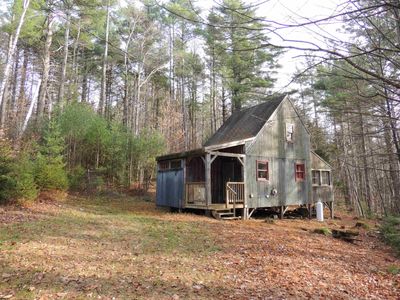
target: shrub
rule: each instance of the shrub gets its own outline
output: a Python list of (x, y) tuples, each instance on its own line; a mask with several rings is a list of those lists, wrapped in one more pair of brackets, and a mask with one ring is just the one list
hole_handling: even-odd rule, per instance
[(0, 204), (3, 204), (9, 202), (13, 196), (15, 190), (16, 182), (12, 175), (12, 161), (13, 163), (12, 150), (10, 145), (7, 140), (2, 140), (0, 136)]
[(400, 216), (391, 216), (384, 218), (383, 223), (381, 227), (381, 231), (383, 238), (385, 242), (392, 246), (399, 256), (400, 254)]
[(21, 202), (34, 200), (38, 194), (38, 188), (35, 182), (34, 173), (34, 165), (28, 153), (22, 152), (18, 157), (16, 161), (14, 162), (13, 167), (12, 175), (16, 182), (15, 187), (13, 194), (14, 197)]
[(36, 159), (35, 166), (35, 180), (40, 189), (51, 189), (66, 190), (68, 187), (68, 181), (67, 174), (65, 170), (65, 164), (63, 160), (64, 141), (62, 139), (58, 125), (54, 121), (50, 121), (48, 124), (44, 134), (42, 143), (40, 147), (40, 151)]
[(81, 191), (85, 189), (86, 189), (86, 171), (83, 167), (79, 165), (69, 171), (68, 174), (69, 185), (72, 190)]

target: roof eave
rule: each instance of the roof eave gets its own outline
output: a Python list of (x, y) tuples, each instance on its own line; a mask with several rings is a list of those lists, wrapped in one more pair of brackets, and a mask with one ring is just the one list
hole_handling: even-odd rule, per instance
[(252, 138), (243, 139), (235, 141), (224, 143), (207, 146), (204, 147), (205, 152), (206, 151), (210, 151), (218, 149), (233, 147), (235, 146), (242, 145), (249, 141), (251, 141), (256, 137), (250, 137)]
[(156, 161), (170, 160), (175, 159), (180, 159), (185, 158), (189, 156), (197, 156), (201, 155), (205, 153), (205, 149), (203, 148), (199, 148), (193, 150), (180, 152), (168, 154), (156, 157)]

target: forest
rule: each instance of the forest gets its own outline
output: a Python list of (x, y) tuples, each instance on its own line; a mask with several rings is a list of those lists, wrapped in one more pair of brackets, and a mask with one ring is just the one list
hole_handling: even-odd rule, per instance
[[(334, 167), (335, 194), (360, 216), (396, 214), (400, 212), (400, 198), (399, 83), (400, 5), (398, 1), (343, 1), (329, 16), (312, 20), (280, 22), (269, 16), (259, 16), (257, 11), (261, 3), (236, 0), (215, 1), (208, 9), (199, 2), (187, 0), (156, 1), (74, 0), (6, 0), (1, 8), (0, 89), (0, 124), (1, 128), (0, 159), (0, 202), (13, 200), (28, 201), (34, 199), (40, 191), (48, 189), (77, 190), (100, 187), (125, 188), (135, 183), (140, 189), (148, 189), (155, 175), (155, 157), (160, 154), (198, 148), (234, 111), (261, 102), (269, 95), (280, 93), (290, 94), (311, 133), (313, 149)], [(298, 60), (297, 69), (284, 88), (276, 89), (276, 82), (287, 53), (295, 53)], [(318, 38), (297, 40), (285, 36), (286, 30), (291, 28), (314, 31)], [(315, 31), (312, 26), (323, 28), (328, 24), (341, 24), (337, 36), (326, 30)]]
[[(289, 0), (0, 0), (0, 195), (0, 299), (371, 299), (400, 299), (400, 0), (345, 0), (339, 1)], [(335, 214), (324, 220), (312, 218), (311, 204), (292, 210), (280, 205), (280, 220), (276, 208), (254, 211), (245, 219), (246, 200), (242, 202), (243, 213), (239, 222), (234, 199), (232, 217), (223, 220), (192, 210), (173, 210), (156, 206), (157, 156), (201, 148), (231, 115), (258, 104), (274, 99), (290, 99), (297, 124), (310, 133), (313, 156), (323, 158), (333, 170), (318, 167), (319, 185), (334, 192)], [(193, 166), (205, 167), (208, 194), (211, 190), (211, 162), (222, 153), (229, 164), (233, 160), (244, 170), (245, 154), (216, 152), (203, 154)], [(296, 187), (314, 186), (314, 181), (306, 181), (306, 170), (314, 178), (304, 161), (294, 163), (292, 182)], [(270, 164), (255, 157), (254, 176), (268, 182)], [(163, 161), (166, 175), (184, 173), (183, 161), (173, 168), (173, 159)], [(292, 142), (294, 124), (290, 124), (290, 136), (282, 124), (282, 144)], [(245, 182), (229, 182), (242, 186), (242, 196), (246, 199)], [(301, 146), (305, 156), (309, 155), (308, 140)], [(172, 183), (166, 181), (165, 190), (172, 190)], [(278, 192), (274, 187), (271, 198)]]

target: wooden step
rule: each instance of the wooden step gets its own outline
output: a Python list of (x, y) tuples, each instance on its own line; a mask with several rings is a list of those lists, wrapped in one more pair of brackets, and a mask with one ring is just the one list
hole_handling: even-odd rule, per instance
[(234, 213), (232, 212), (224, 212), (220, 213), (222, 212), (217, 212), (217, 213), (220, 217), (224, 216), (229, 217), (230, 216), (234, 216)]
[(224, 217), (220, 219), (223, 220), (239, 220), (242, 218), (238, 216), (235, 217), (233, 216), (231, 217)]
[(222, 220), (236, 220), (240, 219), (240, 217), (235, 216), (232, 210), (233, 209), (222, 209), (218, 210), (214, 210), (212, 211), (212, 215), (215, 219)]

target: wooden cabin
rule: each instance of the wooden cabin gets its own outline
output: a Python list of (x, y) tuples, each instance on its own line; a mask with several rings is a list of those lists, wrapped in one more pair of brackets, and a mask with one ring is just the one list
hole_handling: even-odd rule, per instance
[(204, 145), (201, 149), (165, 155), (157, 158), (158, 165), (157, 176), (157, 205), (179, 209), (189, 208), (206, 210), (217, 217), (228, 216), (236, 217), (237, 210), (240, 210), (242, 217), (246, 220), (256, 209), (273, 207), (279, 209), (282, 217), (289, 205), (307, 206), (310, 210), (312, 204), (319, 200), (327, 205), (333, 214), (333, 194), (331, 166), (310, 149), (310, 134), (287, 95), (267, 99), (261, 104), (235, 112), (230, 117)]

